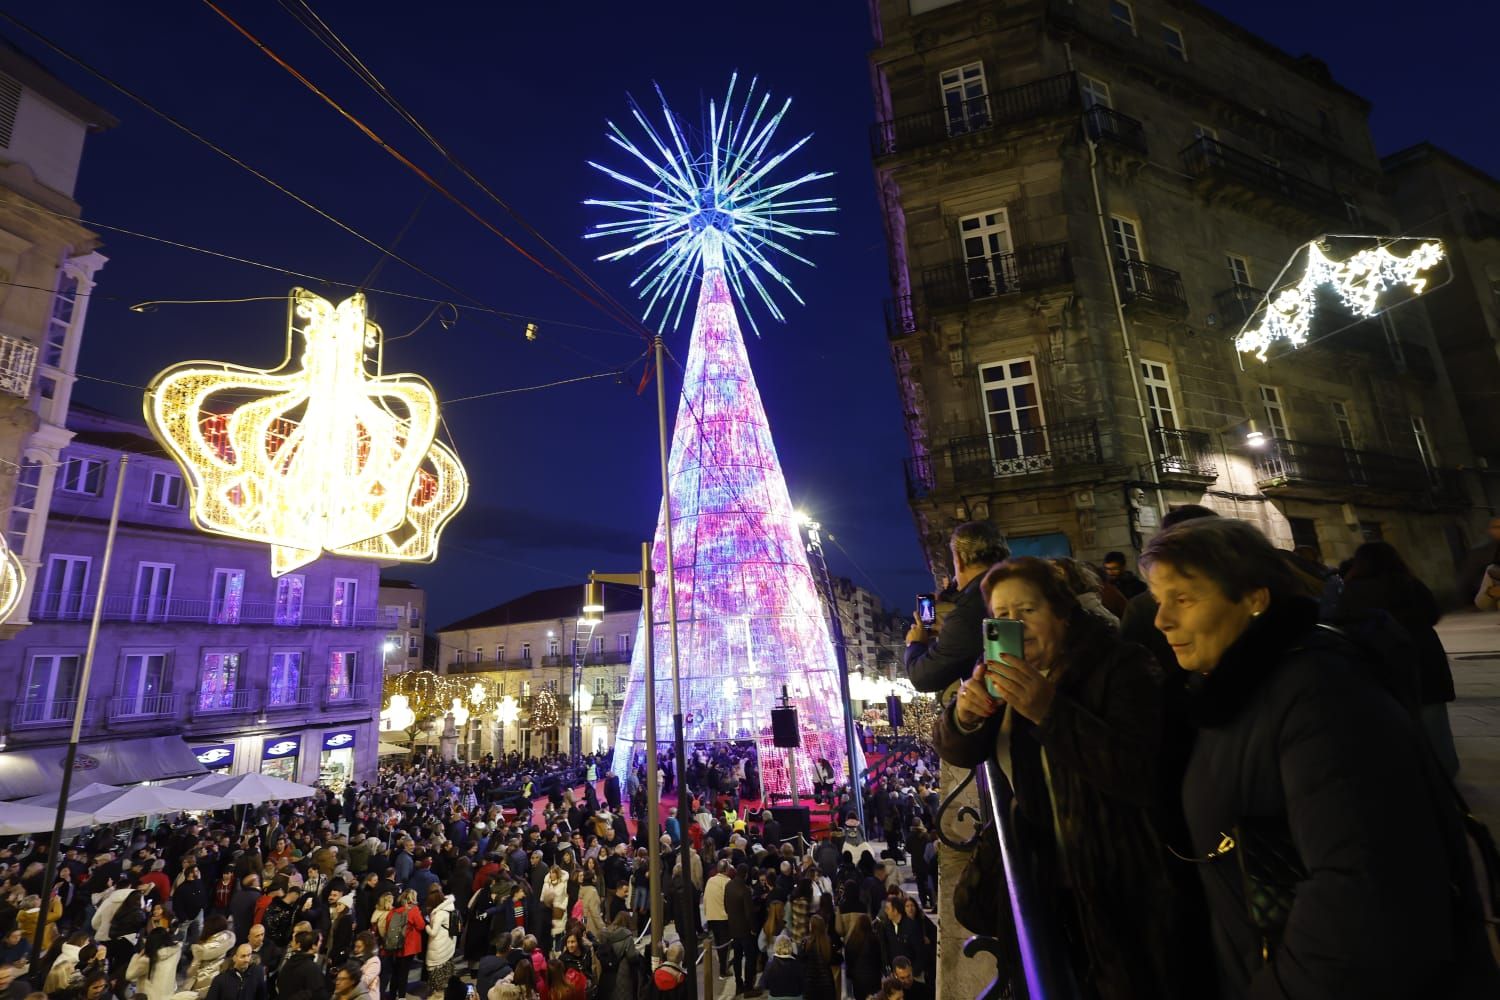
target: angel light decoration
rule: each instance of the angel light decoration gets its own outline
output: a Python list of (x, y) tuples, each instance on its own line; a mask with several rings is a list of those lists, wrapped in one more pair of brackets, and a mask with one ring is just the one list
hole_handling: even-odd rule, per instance
[(465, 502), (467, 475), (454, 452), (435, 439), (440, 416), (436, 393), (424, 379), (410, 374), (383, 375), (380, 328), (367, 320), (365, 297), (358, 293), (336, 305), (300, 287), (291, 291), (286, 360), (273, 371), (220, 362), (189, 361), (169, 367), (152, 380), (145, 398), (145, 416), (154, 435), (180, 464), (190, 488), (192, 520), (204, 531), (270, 544), (274, 577), (315, 560), (322, 553), (396, 561), (432, 561), (441, 529)]

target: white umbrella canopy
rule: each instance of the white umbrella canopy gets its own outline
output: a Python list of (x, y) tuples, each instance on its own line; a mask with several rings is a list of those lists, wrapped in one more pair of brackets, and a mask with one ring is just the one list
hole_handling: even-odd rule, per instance
[(192, 810), (206, 810), (223, 808), (227, 803), (215, 796), (161, 786), (138, 785), (71, 801), (69, 806), (81, 812), (92, 814), (96, 823), (118, 822), (156, 813), (168, 813)]
[[(123, 790), (122, 787), (101, 782), (92, 782), (79, 787), (70, 788), (69, 797), (70, 805), (81, 799)], [(23, 804), (41, 806), (55, 807), (61, 795), (61, 788), (19, 800)]]
[(412, 752), (407, 748), (394, 743), (378, 742), (378, 756), (382, 757), (404, 755), (408, 755)]
[[(161, 787), (209, 795), (213, 795), (208, 786), (214, 785), (227, 780), (230, 776), (220, 771), (212, 771), (207, 773), (187, 777), (164, 783)], [(235, 803), (224, 803), (228, 805)]]
[[(0, 802), (0, 835), (14, 835), (52, 831), (56, 816), (55, 805), (51, 808), (19, 802)], [(64, 815), (64, 829), (93, 825), (95, 821), (93, 816), (85, 812), (79, 812), (69, 809)]]
[(218, 776), (217, 780), (209, 780), (201, 776), (190, 779), (195, 785), (194, 792), (210, 796), (218, 801), (218, 806), (258, 804), (266, 801), (313, 797), (317, 790), (313, 787), (254, 772), (230, 776)]

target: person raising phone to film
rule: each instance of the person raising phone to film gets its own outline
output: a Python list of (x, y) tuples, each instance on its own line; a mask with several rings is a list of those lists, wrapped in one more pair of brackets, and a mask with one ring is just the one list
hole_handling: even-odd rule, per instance
[[(1181, 955), (1195, 932), (1164, 865), (1168, 856), (1151, 823), (1164, 785), (1157, 774), (1162, 728), (1162, 697), (1155, 666), (1145, 649), (1122, 641), (1106, 622), (1082, 609), (1058, 568), (1043, 559), (1019, 557), (1001, 563), (985, 573), (980, 588), (991, 616), (974, 629), (990, 655), (971, 670), (940, 716), (933, 736), (941, 759), (964, 768), (995, 759), (1014, 787), (1017, 807), (1016, 839), (1041, 896), (1037, 911), (1054, 919), (1050, 940), (1080, 942), (1087, 954), (1073, 956), (1099, 998), (1210, 996)], [(1001, 934), (1012, 934), (1003, 871), (992, 876)]]
[[(913, 623), (906, 636), (905, 664), (908, 678), (919, 692), (940, 692), (970, 674), (981, 653), (980, 623), (985, 615), (985, 600), (980, 591), (980, 581), (991, 567), (1008, 557), (1009, 550), (997, 525), (986, 520), (957, 525), (951, 536), (949, 546), (954, 575), (953, 586), (957, 593), (940, 621), (937, 616), (938, 600), (931, 595), (920, 595)], [(924, 615), (925, 603), (921, 598), (932, 598), (930, 618)]]

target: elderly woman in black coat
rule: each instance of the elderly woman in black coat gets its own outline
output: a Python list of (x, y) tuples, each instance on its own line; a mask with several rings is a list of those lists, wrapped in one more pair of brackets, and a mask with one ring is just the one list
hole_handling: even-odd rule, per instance
[[(1070, 942), (1073, 975), (1089, 995), (1111, 1000), (1211, 996), (1197, 974), (1206, 945), (1187, 916), (1193, 902), (1168, 875), (1168, 852), (1156, 833), (1165, 783), (1158, 769), (1164, 729), (1162, 688), (1155, 665), (1144, 648), (1121, 641), (1109, 624), (1083, 610), (1058, 569), (1043, 560), (1021, 556), (996, 565), (980, 584), (992, 617), (1020, 620), (1024, 626), (1023, 656), (979, 664), (937, 721), (934, 738), (941, 758), (960, 767), (975, 767), (988, 758), (999, 758), (1015, 791), (1015, 833), (1041, 900), (1036, 917), (1058, 922), (1051, 939)], [(1010, 921), (1003, 873), (994, 871), (992, 892), (1001, 927)]]
[(1190, 702), (1198, 732), (1181, 790), (1197, 867), (1209, 901), (1220, 996), (1296, 998), (1500, 997), (1500, 979), (1483, 936), (1462, 827), (1451, 794), (1417, 723), (1380, 681), (1379, 650), (1365, 649), (1343, 633), (1318, 626), (1316, 604), (1297, 594), (1283, 558), (1252, 525), (1227, 519), (1201, 519), (1180, 524), (1151, 538), (1139, 560), (1159, 606), (1156, 621), (1182, 668), (1191, 672)]

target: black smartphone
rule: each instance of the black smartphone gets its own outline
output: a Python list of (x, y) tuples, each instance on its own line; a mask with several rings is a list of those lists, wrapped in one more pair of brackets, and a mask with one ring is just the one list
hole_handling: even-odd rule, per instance
[[(1019, 658), (1023, 656), (1024, 638), (1024, 625), (1019, 620), (1007, 619), (985, 618), (982, 623), (984, 656), (987, 661), (999, 661), (1003, 653)], [(998, 698), (1002, 697), (986, 674), (986, 687), (992, 697)]]
[(924, 626), (931, 626), (936, 620), (936, 599), (933, 593), (917, 594), (917, 616)]

